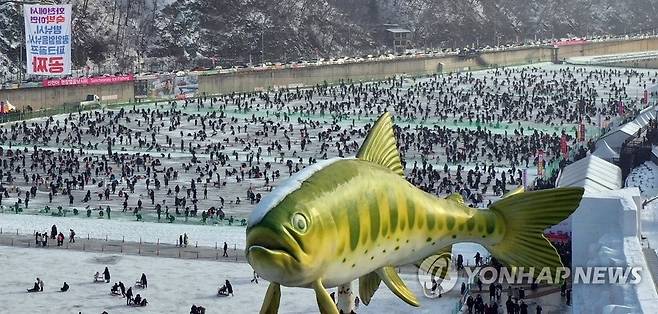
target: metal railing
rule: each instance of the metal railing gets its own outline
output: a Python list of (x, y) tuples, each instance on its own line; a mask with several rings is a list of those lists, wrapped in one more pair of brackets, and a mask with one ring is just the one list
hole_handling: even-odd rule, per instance
[(115, 253), (132, 255), (188, 259), (215, 260), (229, 262), (246, 262), (246, 258), (243, 249), (238, 249), (236, 244), (230, 245), (225, 257), (223, 249), (216, 241), (214, 247), (205, 246), (201, 246), (196, 242), (181, 246), (167, 243), (161, 243), (159, 237), (153, 241), (149, 242), (143, 241), (141, 237), (139, 242), (126, 241), (125, 236), (120, 240), (112, 240), (106, 235), (104, 239), (92, 238), (88, 233), (86, 237), (76, 237), (76, 242), (70, 242), (69, 238), (65, 237), (64, 243), (60, 246), (56, 245), (56, 240), (49, 238), (45, 245), (40, 239), (35, 239), (36, 231), (31, 235), (20, 233), (19, 229), (9, 231), (0, 227), (0, 245), (26, 248), (59, 249), (87, 252), (108, 253), (108, 254)]

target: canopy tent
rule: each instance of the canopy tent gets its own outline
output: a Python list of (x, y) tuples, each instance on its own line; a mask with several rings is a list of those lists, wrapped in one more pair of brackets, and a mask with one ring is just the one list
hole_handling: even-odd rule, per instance
[(622, 188), (622, 172), (619, 167), (595, 155), (591, 155), (563, 168), (559, 176), (557, 186), (562, 187), (572, 186), (585, 188), (585, 192), (599, 192), (612, 190), (616, 190)]
[(7, 100), (0, 100), (0, 113), (8, 113), (14, 111), (16, 108)]

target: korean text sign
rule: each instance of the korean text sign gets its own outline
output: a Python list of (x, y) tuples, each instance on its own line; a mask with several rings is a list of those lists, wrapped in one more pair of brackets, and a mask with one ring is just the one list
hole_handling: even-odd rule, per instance
[(24, 5), (25, 30), (27, 63), (27, 73), (38, 75), (67, 75), (71, 73), (71, 4), (61, 5)]

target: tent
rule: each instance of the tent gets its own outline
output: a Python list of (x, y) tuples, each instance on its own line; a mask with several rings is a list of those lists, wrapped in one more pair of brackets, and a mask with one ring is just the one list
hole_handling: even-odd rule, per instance
[(620, 155), (609, 146), (605, 140), (596, 148), (596, 149), (593, 154), (593, 155), (609, 162), (611, 162), (614, 160), (619, 159)]
[(0, 113), (8, 113), (14, 111), (15, 111), (16, 108), (7, 100), (2, 101), (1, 99), (0, 102)]
[(585, 188), (585, 193), (607, 191), (620, 189), (622, 186), (622, 172), (619, 167), (595, 155), (591, 155), (565, 167), (561, 172), (558, 178), (557, 187), (564, 187), (572, 186)]

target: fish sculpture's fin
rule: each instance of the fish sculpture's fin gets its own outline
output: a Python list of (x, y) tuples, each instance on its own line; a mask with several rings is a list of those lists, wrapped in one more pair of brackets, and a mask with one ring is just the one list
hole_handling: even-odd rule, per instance
[(402, 166), (393, 129), (393, 124), (391, 114), (387, 112), (380, 116), (369, 132), (359, 151), (356, 156), (357, 158), (377, 164), (389, 169), (394, 172), (404, 177), (404, 170)]
[(281, 293), (280, 286), (278, 283), (271, 282), (268, 287), (263, 304), (260, 310), (259, 314), (277, 314), (279, 309)]
[(544, 229), (559, 223), (569, 217), (579, 205), (583, 195), (584, 189), (579, 187), (569, 187), (529, 192), (516, 194), (500, 200), (493, 204), (490, 208), (505, 224), (505, 233), (501, 241), (495, 244), (484, 244), (494, 257), (503, 264), (513, 268), (520, 267), (529, 268), (534, 266), (534, 277), (537, 278), (543, 267), (555, 269), (563, 266), (559, 255), (554, 247), (543, 235)]
[(371, 299), (375, 292), (378, 288), (380, 284), (381, 280), (375, 271), (365, 275), (359, 278), (359, 294), (362, 304), (368, 305)]
[(393, 293), (407, 303), (411, 305), (417, 307), (421, 305), (415, 295), (409, 289), (402, 280), (396, 272), (394, 267), (383, 267), (377, 270), (376, 271), (380, 278)]
[(503, 195), (502, 198), (506, 198), (511, 196), (525, 192), (525, 188), (523, 186), (519, 186), (519, 187)]
[(327, 291), (324, 287), (319, 279), (312, 283), (312, 286), (316, 295), (316, 298), (320, 312), (322, 314), (339, 314), (337, 307), (333, 300)]
[(414, 264), (421, 270), (428, 274), (441, 279), (445, 279), (450, 266), (451, 261), (452, 245), (450, 245), (441, 249), (431, 256), (418, 261)]
[(462, 195), (458, 193), (454, 193), (449, 195), (445, 198), (445, 199), (454, 201), (461, 204), (464, 204), (465, 202)]

